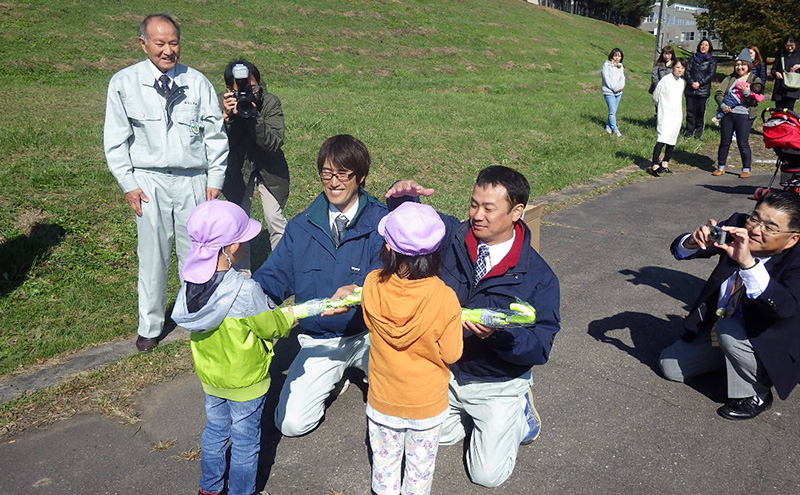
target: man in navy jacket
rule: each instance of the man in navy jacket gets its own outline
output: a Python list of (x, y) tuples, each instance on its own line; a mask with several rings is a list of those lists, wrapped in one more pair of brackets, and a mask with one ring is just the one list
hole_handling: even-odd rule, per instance
[[(377, 232), (378, 221), (386, 214), (386, 207), (364, 191), (362, 187), (369, 171), (370, 156), (362, 141), (348, 135), (337, 135), (326, 140), (319, 152), (317, 166), (323, 190), (307, 208), (289, 221), (281, 241), (275, 250), (253, 276), (272, 300), (279, 304), (293, 294), (297, 303), (315, 299), (332, 297), (338, 288), (360, 286), (369, 272), (380, 266), (379, 255), (384, 240)], [(349, 366), (367, 370), (369, 342), (361, 308), (330, 316), (311, 316), (301, 320), (298, 338), (301, 348), (290, 367), (275, 412), (276, 427), (286, 436), (298, 436), (309, 432), (318, 425), (324, 413), (324, 403)]]
[(708, 258), (719, 255), (719, 261), (686, 319), (684, 336), (662, 351), (659, 362), (663, 375), (670, 380), (681, 381), (719, 369), (725, 368), (729, 401), (716, 411), (724, 418), (734, 420), (751, 419), (769, 408), (773, 402), (772, 385), (784, 400), (800, 380), (800, 252), (797, 246), (800, 235), (800, 195), (777, 190), (764, 196), (750, 215), (736, 214), (718, 225), (730, 237), (719, 244), (710, 234), (714, 219), (675, 240), (670, 248), (677, 259)]
[[(468, 221), (462, 223), (454, 217), (443, 215), (449, 236), (442, 243), (443, 268), (441, 277), (457, 294), (462, 307), (506, 309), (518, 299), (529, 303), (536, 309), (536, 321), (533, 325), (501, 329), (464, 321), (464, 350), (461, 359), (451, 367), (452, 374), (449, 389), (450, 410), (443, 426), (440, 443), (446, 445), (457, 443), (466, 436), (466, 428), (473, 427), (465, 460), (472, 482), (492, 488), (501, 484), (513, 473), (519, 446), (537, 439), (541, 428), (539, 417), (533, 405), (531, 367), (547, 362), (555, 334), (560, 330), (558, 280), (548, 265), (530, 245), (530, 231), (520, 219), (529, 195), (529, 183), (521, 173), (507, 167), (491, 166), (480, 172), (473, 190)], [(413, 194), (418, 185), (412, 181), (403, 181), (392, 187), (386, 195)]]

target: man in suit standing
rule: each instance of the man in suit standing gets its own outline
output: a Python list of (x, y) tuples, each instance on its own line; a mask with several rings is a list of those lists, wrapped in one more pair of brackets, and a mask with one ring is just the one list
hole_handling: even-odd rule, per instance
[(104, 131), (104, 149), (108, 165), (136, 216), (138, 244), (139, 272), (138, 278), (139, 312), (137, 347), (142, 352), (150, 351), (157, 345), (165, 320), (167, 272), (170, 264), (171, 246), (174, 236), (180, 269), (188, 253), (191, 243), (185, 227), (189, 214), (197, 204), (217, 197), (222, 189), (228, 152), (228, 143), (216, 94), (212, 85), (201, 73), (178, 63), (180, 52), (180, 26), (167, 14), (148, 15), (141, 23), (139, 43), (148, 59), (117, 72), (109, 83)]
[(751, 419), (771, 407), (773, 399), (771, 389), (773, 385), (781, 399), (786, 399), (800, 379), (800, 257), (800, 248), (796, 247), (800, 234), (800, 195), (777, 190), (764, 196), (749, 215), (738, 213), (720, 223), (723, 238), (714, 237), (714, 220), (678, 237), (671, 246), (672, 253), (679, 260), (719, 256), (718, 264), (705, 285), (685, 321), (685, 332), (682, 338), (663, 350), (659, 362), (663, 375), (669, 380), (684, 381), (698, 375), (724, 368), (726, 372), (728, 402), (717, 410), (722, 417), (733, 420)]

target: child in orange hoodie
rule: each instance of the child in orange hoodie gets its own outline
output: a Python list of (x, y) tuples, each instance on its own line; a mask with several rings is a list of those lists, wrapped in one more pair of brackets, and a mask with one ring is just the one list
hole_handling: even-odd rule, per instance
[(381, 255), (383, 269), (370, 272), (364, 281), (362, 307), (370, 338), (369, 367), (369, 387), (367, 409), (369, 439), (373, 454), (372, 489), (378, 495), (401, 494), (401, 465), (405, 452), (405, 472), (402, 482), (402, 493), (429, 494), (442, 425), (448, 409), (449, 364), (458, 360), (462, 352), (461, 308), (455, 292), (438, 277), (441, 267), (440, 245), (445, 235), (445, 225), (432, 207), (407, 201), (379, 221), (378, 231), (386, 240)]

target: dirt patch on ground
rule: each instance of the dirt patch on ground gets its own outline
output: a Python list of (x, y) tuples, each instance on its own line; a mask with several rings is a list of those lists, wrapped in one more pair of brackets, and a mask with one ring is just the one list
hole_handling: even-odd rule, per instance
[(37, 209), (30, 209), (26, 210), (19, 212), (15, 221), (15, 225), (20, 232), (27, 236), (31, 235), (34, 228), (37, 224), (45, 223), (48, 219), (44, 211)]

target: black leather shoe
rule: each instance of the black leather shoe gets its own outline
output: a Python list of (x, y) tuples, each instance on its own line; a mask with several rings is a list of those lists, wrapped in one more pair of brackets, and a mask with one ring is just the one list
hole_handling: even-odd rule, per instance
[(138, 336), (136, 343), (137, 349), (141, 352), (148, 352), (153, 350), (158, 344), (158, 338), (147, 338), (142, 336)]
[(767, 410), (772, 406), (773, 398), (771, 391), (760, 405), (757, 402), (758, 400), (757, 396), (731, 400), (725, 405), (719, 408), (717, 411), (719, 415), (726, 419), (733, 420), (742, 420), (754, 418), (761, 413)]

